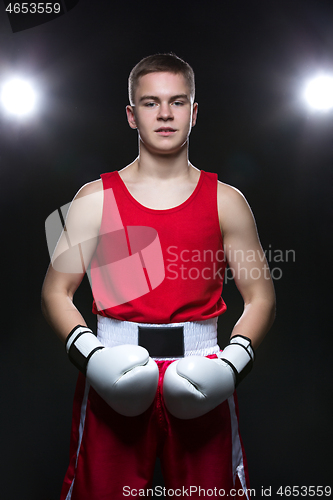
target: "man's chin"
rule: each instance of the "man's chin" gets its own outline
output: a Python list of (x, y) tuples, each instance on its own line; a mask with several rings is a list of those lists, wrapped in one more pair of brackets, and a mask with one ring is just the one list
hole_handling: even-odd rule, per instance
[(187, 139), (181, 144), (176, 144), (178, 145), (172, 144), (156, 145), (144, 143), (142, 142), (143, 145), (146, 150), (150, 153), (155, 155), (166, 156), (175, 156), (181, 153), (185, 146), (186, 149), (187, 147)]

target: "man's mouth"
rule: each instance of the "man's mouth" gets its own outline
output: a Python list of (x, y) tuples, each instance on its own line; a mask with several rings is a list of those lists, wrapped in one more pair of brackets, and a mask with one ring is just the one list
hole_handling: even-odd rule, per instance
[(176, 132), (176, 129), (174, 129), (170, 127), (161, 127), (158, 129), (154, 131), (160, 135), (164, 136), (168, 136)]

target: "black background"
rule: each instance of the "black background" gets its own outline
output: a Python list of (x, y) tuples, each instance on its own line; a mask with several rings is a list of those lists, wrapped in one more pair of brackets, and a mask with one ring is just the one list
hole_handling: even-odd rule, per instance
[[(295, 250), (295, 258), (285, 262), (270, 261), (271, 268), (280, 267), (283, 276), (275, 281), (277, 300), (277, 321), (258, 351), (255, 369), (239, 388), (240, 424), (248, 458), (251, 484), (260, 498), (261, 486), (272, 487), (272, 499), (279, 486), (332, 484), (332, 408), (331, 246), (329, 216), (331, 209), (333, 112), (324, 113), (309, 111), (301, 96), (305, 80), (321, 70), (333, 71), (333, 3), (326, 1), (258, 1), (244, 0), (153, 2), (128, 0), (124, 2), (81, 0), (74, 8), (54, 21), (13, 33), (4, 6), (0, 4), (0, 85), (15, 72), (34, 81), (40, 99), (34, 116), (19, 121), (0, 111), (0, 193), (2, 244), (2, 328), (0, 358), (1, 390), (1, 497), (7, 500), (57, 500), (68, 461), (72, 400), (77, 370), (68, 362), (64, 349), (44, 320), (40, 310), (40, 291), (49, 260), (43, 222), (52, 211), (69, 202), (84, 183), (94, 180), (103, 172), (121, 169), (137, 155), (137, 135), (126, 124), (127, 78), (132, 67), (143, 57), (153, 53), (173, 51), (194, 66), (200, 115), (190, 138), (190, 160), (198, 168), (219, 173), (219, 179), (239, 188), (246, 196), (255, 215), (263, 247), (267, 252)], [(219, 339), (222, 347), (242, 310), (242, 301), (232, 281), (225, 286), (224, 297), (229, 309), (219, 322)], [(94, 325), (88, 281), (78, 290), (75, 302), (93, 329)], [(163, 484), (157, 472), (156, 484)]]

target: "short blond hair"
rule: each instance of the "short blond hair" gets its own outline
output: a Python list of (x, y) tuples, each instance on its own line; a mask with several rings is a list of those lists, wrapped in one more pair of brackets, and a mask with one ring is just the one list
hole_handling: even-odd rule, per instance
[(128, 81), (128, 86), (129, 100), (131, 105), (134, 105), (134, 98), (140, 77), (150, 73), (159, 72), (168, 72), (176, 74), (182, 74), (189, 86), (191, 96), (194, 101), (195, 91), (195, 81), (194, 72), (191, 66), (173, 53), (168, 53), (166, 54), (157, 54), (148, 56), (144, 58), (131, 70)]

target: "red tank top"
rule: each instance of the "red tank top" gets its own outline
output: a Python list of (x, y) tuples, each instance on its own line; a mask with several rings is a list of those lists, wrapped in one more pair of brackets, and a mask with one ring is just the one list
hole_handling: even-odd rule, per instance
[(205, 320), (225, 313), (226, 306), (221, 297), (225, 268), (222, 237), (219, 224), (217, 204), (217, 174), (201, 171), (198, 183), (188, 199), (176, 207), (164, 210), (150, 209), (140, 204), (130, 193), (117, 171), (101, 175), (104, 192), (103, 212), (99, 242), (88, 272), (94, 298), (93, 305), (93, 313), (121, 320), (148, 323), (172, 323)]

